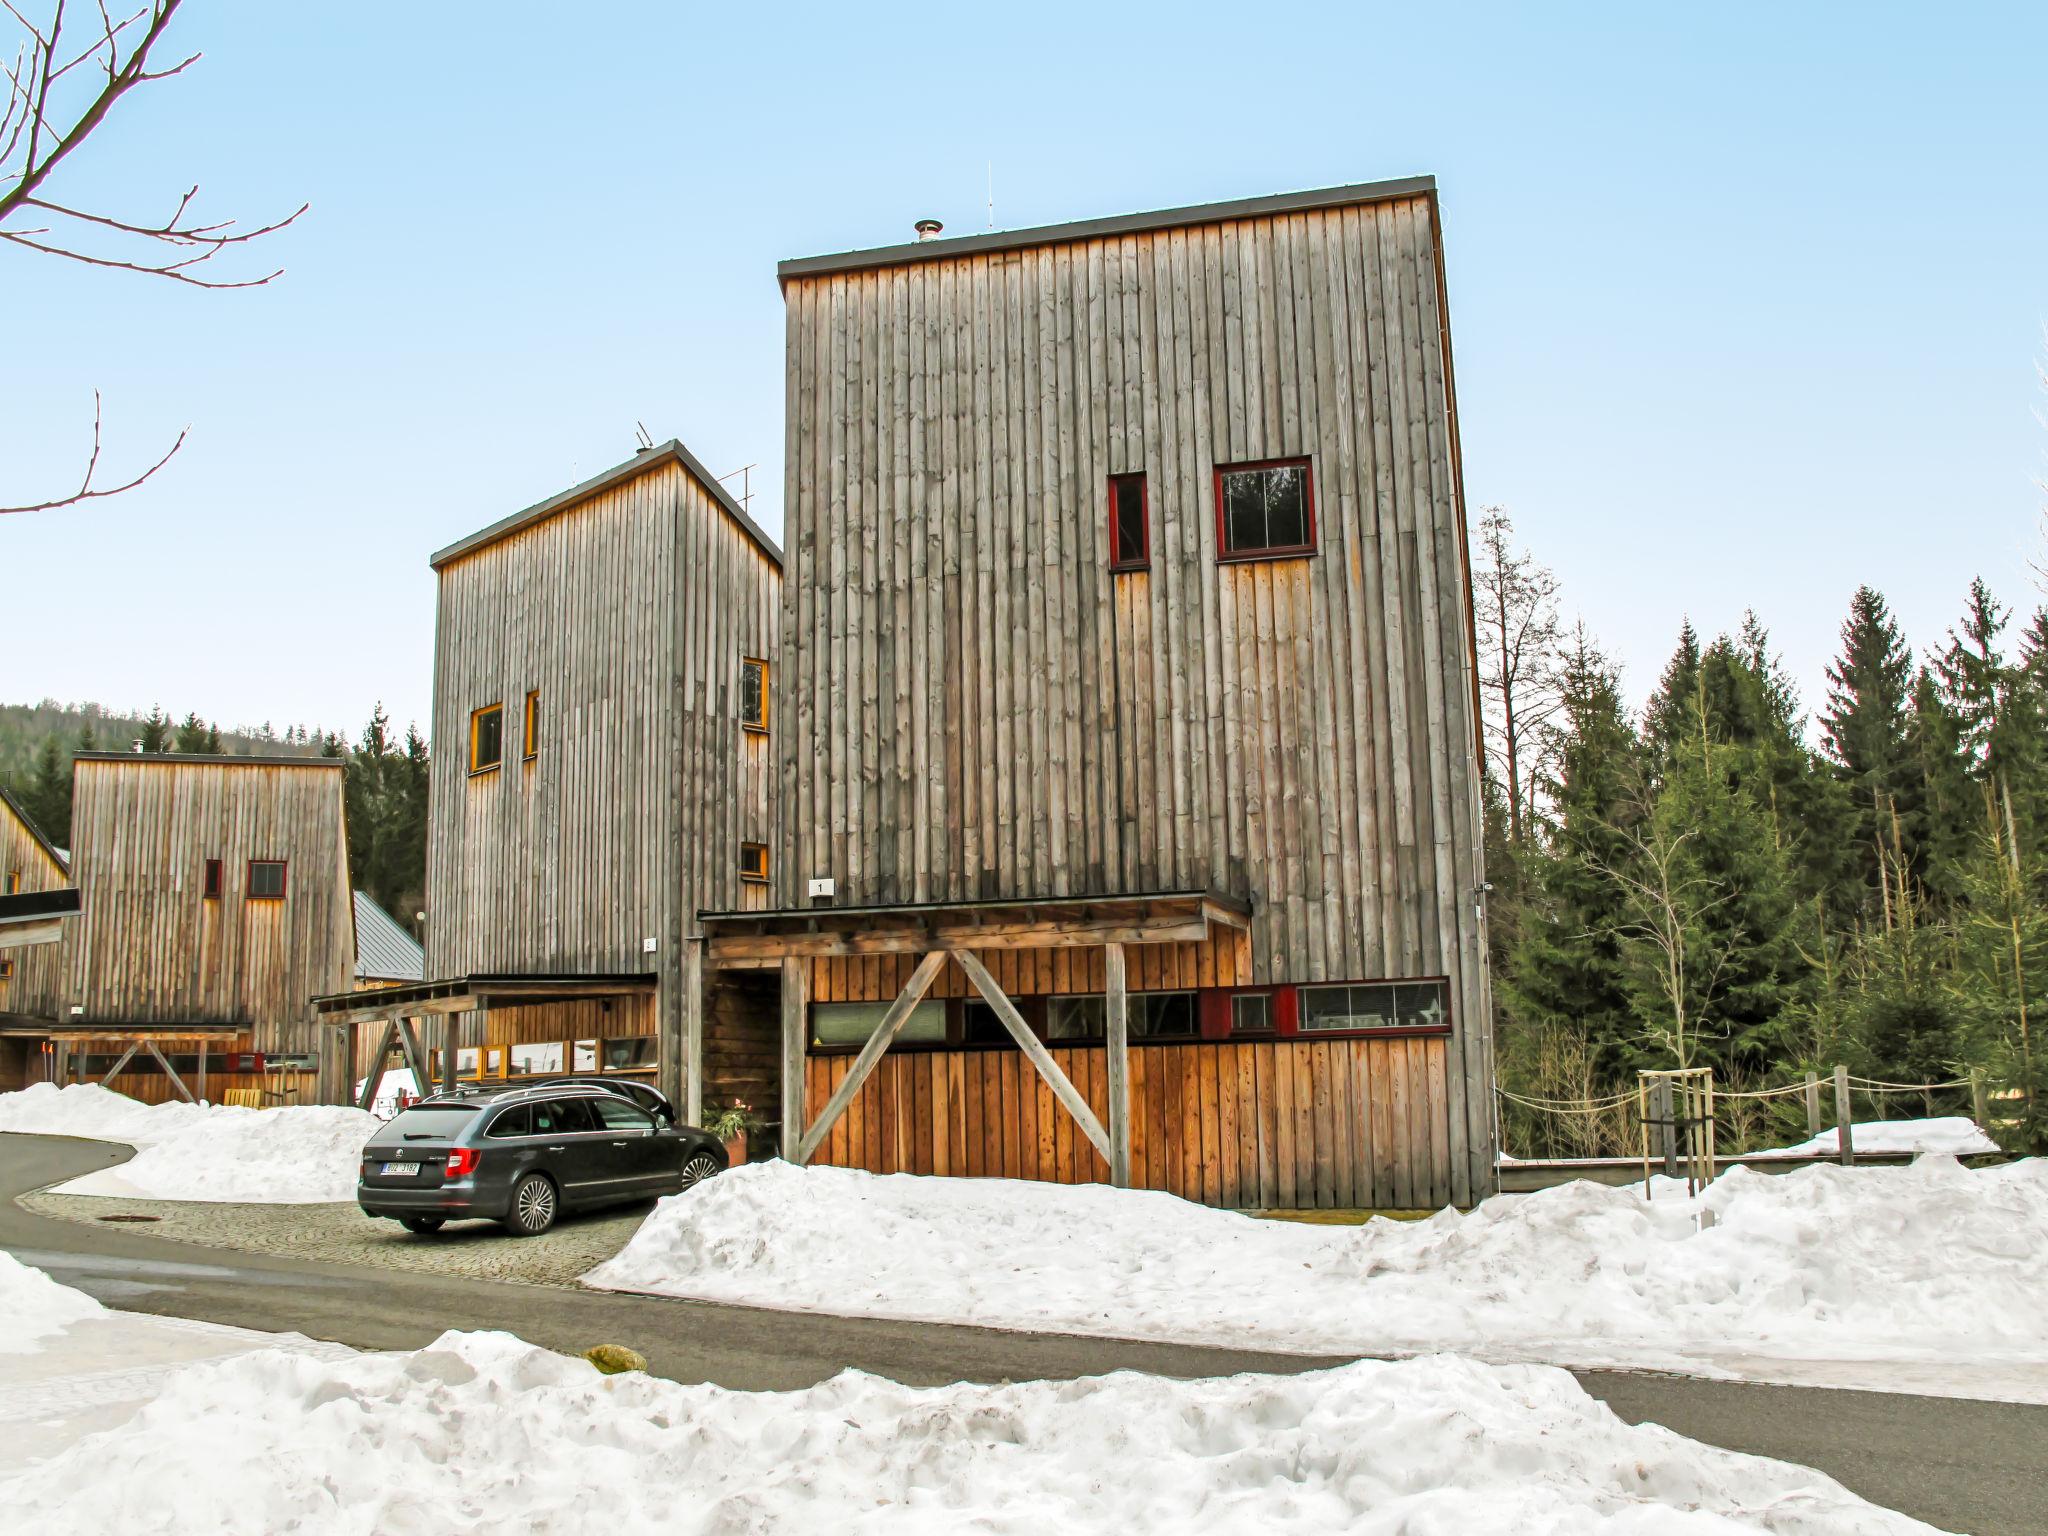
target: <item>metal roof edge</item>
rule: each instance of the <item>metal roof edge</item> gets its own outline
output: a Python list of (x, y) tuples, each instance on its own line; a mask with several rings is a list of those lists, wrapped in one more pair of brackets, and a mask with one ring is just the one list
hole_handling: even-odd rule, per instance
[(1433, 194), (1437, 186), (1433, 175), (1416, 176), (1025, 228), (785, 260), (777, 264), (778, 281), (999, 251), (1278, 214), (1348, 206)]
[(232, 766), (325, 767), (340, 769), (346, 766), (346, 758), (309, 754), (305, 755), (279, 754), (227, 754), (158, 753), (125, 751), (80, 750), (73, 754), (74, 762), (126, 762), (160, 764), (164, 763), (190, 765), (215, 764)]
[(428, 564), (436, 571), (512, 534), (539, 523), (586, 500), (664, 464), (678, 464), (700, 484), (781, 569), (784, 557), (779, 546), (755, 523), (735, 499), (679, 439), (671, 438), (571, 487), (492, 524), (433, 553)]

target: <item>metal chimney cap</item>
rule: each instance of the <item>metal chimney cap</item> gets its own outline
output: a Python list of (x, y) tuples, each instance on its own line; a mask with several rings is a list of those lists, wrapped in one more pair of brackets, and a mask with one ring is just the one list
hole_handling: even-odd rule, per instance
[(944, 226), (940, 220), (929, 218), (917, 220), (914, 226), (918, 242), (932, 240), (942, 233)]

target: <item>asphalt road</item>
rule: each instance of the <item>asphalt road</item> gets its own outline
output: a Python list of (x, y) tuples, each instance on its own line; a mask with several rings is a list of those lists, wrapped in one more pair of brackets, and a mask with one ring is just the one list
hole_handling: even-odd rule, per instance
[[(418, 1348), (447, 1328), (500, 1328), (547, 1347), (577, 1352), (604, 1341), (631, 1344), (664, 1376), (752, 1390), (795, 1388), (853, 1366), (911, 1384), (1071, 1377), (1125, 1368), (1177, 1376), (1313, 1369), (1335, 1359), (791, 1313), (325, 1264), (176, 1243), (131, 1226), (91, 1226), (39, 1216), (14, 1203), (22, 1194), (129, 1158), (127, 1147), (58, 1138), (0, 1135), (0, 1248), (119, 1309), (308, 1335), (364, 1348)], [(1890, 1394), (1723, 1383), (1643, 1374), (1587, 1372), (1580, 1381), (1630, 1422), (1653, 1421), (1698, 1440), (1817, 1467), (1867, 1498), (1947, 1529), (1982, 1536), (2037, 1536), (2048, 1531), (2048, 1408)]]

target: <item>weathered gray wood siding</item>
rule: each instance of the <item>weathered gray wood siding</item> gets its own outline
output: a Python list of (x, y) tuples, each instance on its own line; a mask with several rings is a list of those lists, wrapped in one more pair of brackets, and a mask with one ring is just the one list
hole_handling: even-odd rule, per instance
[[(348, 877), (342, 765), (336, 760), (270, 761), (202, 760), (124, 754), (108, 758), (80, 757), (75, 765), (72, 874), (83, 904), (66, 937), (66, 1005), (83, 1007), (85, 1022), (126, 1024), (239, 1023), (248, 1025), (248, 1048), (266, 1052), (315, 1050), (310, 998), (349, 989), (354, 957), (353, 901)], [(247, 899), (249, 860), (287, 860), (286, 893), (281, 899)], [(222, 860), (222, 896), (203, 897), (205, 862)]]
[[(57, 1013), (64, 969), (61, 943), (0, 949), (0, 959), (12, 961), (13, 976), (0, 979), (0, 1013), (54, 1019)], [(71, 885), (70, 877), (5, 797), (0, 795), (0, 893), (13, 889), (12, 876), (18, 875), (20, 892), (50, 891)], [(53, 839), (68, 839), (69, 828), (40, 829)]]
[[(775, 656), (779, 569), (679, 463), (663, 458), (638, 475), (442, 566), (437, 630), (426, 947), (428, 975), (674, 972), (680, 939), (700, 908), (766, 904), (771, 887), (741, 884), (737, 868), (741, 841), (773, 842), (769, 794), (770, 738), (741, 729), (738, 710), (742, 658)], [(481, 776), (469, 774), (470, 712), (495, 702), (505, 707), (503, 766)], [(539, 690), (542, 728), (536, 757), (522, 760), (524, 698)]]
[[(1451, 1080), (1463, 1173), (1490, 1188), (1492, 1130), (1483, 949), (1475, 903), (1482, 867), (1468, 581), (1433, 193), (1336, 208), (954, 256), (786, 281), (788, 394), (781, 863), (790, 882), (831, 874), (844, 904), (1219, 886), (1255, 901), (1254, 963), (1261, 982), (1449, 975), (1457, 1007)], [(1301, 455), (1312, 459), (1318, 551), (1310, 558), (1219, 564), (1212, 470), (1220, 464)], [(1109, 573), (1107, 476), (1146, 472), (1152, 525), (1149, 572)]]

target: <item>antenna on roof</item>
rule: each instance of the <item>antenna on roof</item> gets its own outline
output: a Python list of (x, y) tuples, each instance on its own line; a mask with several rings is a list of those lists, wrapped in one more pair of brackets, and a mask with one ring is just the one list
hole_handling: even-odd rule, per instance
[(750, 470), (758, 465), (758, 460), (717, 478), (721, 484), (736, 475), (742, 476), (742, 492), (739, 499), (743, 511), (750, 511), (751, 494), (750, 483)]
[(988, 228), (992, 232), (995, 228), (995, 221), (993, 209), (993, 164), (992, 159), (988, 162), (987, 183), (987, 194)]
[(646, 452), (651, 450), (654, 445), (653, 440), (642, 422), (636, 421), (637, 452)]

